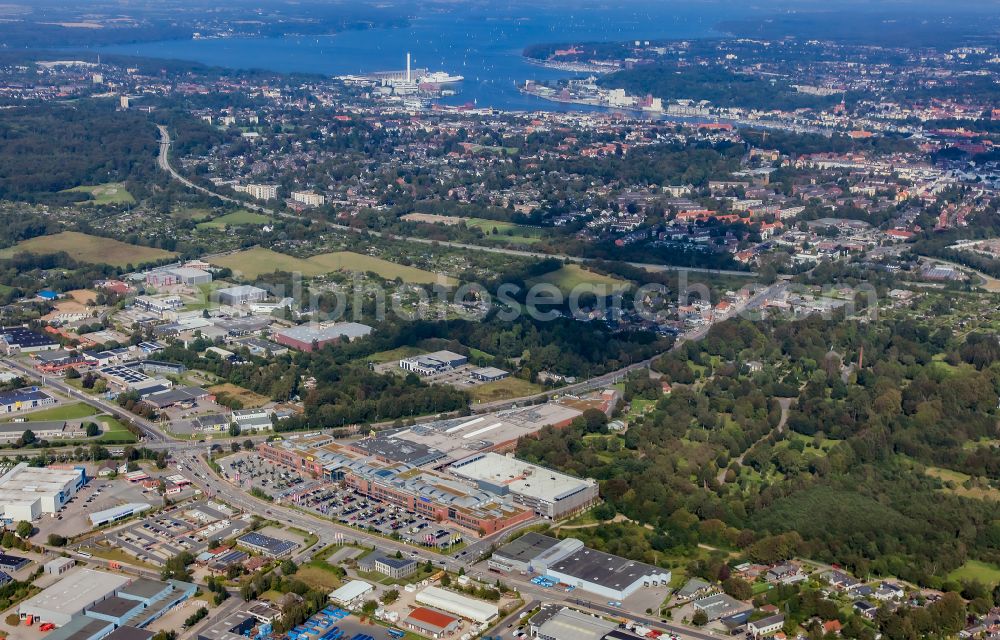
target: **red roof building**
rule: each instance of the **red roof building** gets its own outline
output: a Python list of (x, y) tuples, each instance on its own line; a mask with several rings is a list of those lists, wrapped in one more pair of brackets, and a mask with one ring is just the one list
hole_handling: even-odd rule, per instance
[(425, 607), (418, 607), (410, 612), (403, 622), (408, 627), (422, 634), (437, 638), (454, 631), (458, 628), (459, 620), (453, 616), (437, 610)]

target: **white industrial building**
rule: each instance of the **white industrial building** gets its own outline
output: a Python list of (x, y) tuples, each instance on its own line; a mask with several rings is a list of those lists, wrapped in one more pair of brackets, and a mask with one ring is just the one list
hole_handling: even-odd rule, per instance
[(777, 614), (762, 619), (750, 622), (747, 626), (747, 630), (755, 638), (760, 638), (774, 635), (784, 627), (784, 616), (781, 614)]
[(240, 285), (215, 290), (214, 295), (220, 304), (232, 306), (244, 305), (265, 300), (267, 296), (267, 292), (265, 289), (249, 285)]
[(476, 484), (480, 489), (501, 496), (510, 495), (516, 503), (531, 509), (539, 515), (552, 519), (559, 519), (588, 507), (598, 500), (598, 484), (594, 479), (575, 477), (511, 457), (489, 452), (476, 454), (455, 462), (447, 470), (454, 475)]
[(92, 513), (89, 515), (92, 525), (96, 527), (126, 519), (132, 516), (146, 511), (150, 509), (151, 505), (147, 503), (129, 503)]
[(401, 359), (398, 366), (405, 371), (416, 373), (422, 376), (431, 375), (451, 370), (468, 362), (468, 357), (449, 351), (444, 350)]
[(31, 467), (23, 461), (0, 476), (0, 506), (3, 510), (3, 519), (7, 521), (35, 520), (44, 513), (57, 513), (65, 504), (84, 485), (85, 477), (83, 468), (62, 469), (58, 468)]
[(130, 578), (120, 575), (83, 568), (79, 568), (66, 574), (61, 580), (20, 604), (18, 608), (19, 618), (24, 619), (30, 615), (36, 620), (43, 622), (50, 622), (58, 626), (66, 625), (76, 615), (83, 613), (85, 609), (112, 596), (116, 590), (130, 583)]
[(59, 557), (45, 563), (43, 567), (46, 574), (53, 575), (62, 575), (70, 570), (76, 565), (76, 561), (72, 558), (66, 557)]
[(210, 283), (212, 280), (212, 273), (199, 268), (184, 266), (175, 266), (155, 270), (147, 274), (147, 282), (154, 285), (158, 284), (161, 286), (175, 281), (182, 284), (193, 286)]
[(608, 620), (597, 616), (566, 607), (549, 606), (542, 608), (541, 612), (532, 618), (530, 623), (532, 635), (540, 640), (602, 640), (612, 632), (620, 629), (617, 621)]
[(613, 600), (622, 601), (641, 588), (668, 585), (671, 579), (671, 572), (666, 569), (616, 556), (584, 547), (547, 567), (546, 576), (553, 578), (564, 584)]
[(374, 586), (364, 581), (358, 580), (351, 580), (329, 594), (330, 600), (336, 604), (347, 607), (358, 602), (365, 596), (374, 591)]
[(416, 603), (444, 611), (481, 624), (490, 622), (496, 619), (500, 612), (496, 605), (437, 587), (430, 586), (416, 594)]

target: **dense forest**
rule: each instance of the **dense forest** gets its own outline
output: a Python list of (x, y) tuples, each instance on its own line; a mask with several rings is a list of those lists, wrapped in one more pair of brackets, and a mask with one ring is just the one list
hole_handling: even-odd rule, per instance
[(135, 112), (116, 112), (111, 101), (82, 101), (73, 103), (48, 103), (0, 110), (0, 199), (18, 200), (30, 202), (63, 203), (89, 199), (88, 193), (58, 193), (74, 187), (132, 180), (152, 179), (156, 171), (155, 159), (158, 148), (156, 129), (145, 115)]
[[(986, 494), (1000, 481), (1000, 465), (995, 464), (1000, 357), (996, 336), (955, 336), (946, 328), (932, 328), (904, 320), (868, 323), (812, 318), (797, 322), (774, 321), (764, 324), (735, 320), (713, 327), (707, 338), (657, 362), (656, 367), (673, 386), (672, 394), (661, 396), (658, 386), (636, 378), (626, 385), (627, 398), (657, 398), (654, 410), (632, 422), (623, 436), (581, 439), (582, 426), (542, 432), (538, 438), (523, 441), (518, 452), (526, 458), (599, 479), (606, 504), (599, 508), (604, 517), (618, 513), (653, 526), (659, 536), (634, 551), (650, 560), (657, 551), (682, 555), (698, 542), (740, 549), (757, 561), (774, 562), (795, 555), (844, 565), (859, 575), (892, 575), (940, 589), (947, 574), (970, 558), (993, 562), (1000, 560), (1000, 526), (993, 503), (943, 483), (937, 468), (971, 474)], [(755, 360), (765, 363), (761, 371), (751, 374), (739, 364)], [(864, 369), (855, 366), (863, 347)]]

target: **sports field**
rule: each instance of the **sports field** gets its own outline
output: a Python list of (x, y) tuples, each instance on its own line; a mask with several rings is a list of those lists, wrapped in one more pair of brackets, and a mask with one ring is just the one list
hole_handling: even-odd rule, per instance
[(88, 193), (91, 197), (90, 203), (98, 205), (127, 204), (133, 204), (136, 202), (134, 197), (126, 190), (124, 184), (120, 183), (108, 183), (99, 185), (88, 185), (80, 186), (63, 191), (70, 193)]
[(175, 257), (176, 253), (154, 248), (128, 244), (117, 240), (71, 231), (64, 231), (53, 235), (36, 237), (23, 241), (12, 247), (0, 251), (0, 258), (7, 258), (19, 252), (46, 254), (65, 252), (74, 259), (81, 262), (116, 266), (135, 265)]
[(629, 282), (620, 279), (590, 271), (577, 264), (568, 264), (556, 270), (532, 279), (526, 282), (530, 285), (542, 283), (548, 283), (557, 286), (566, 296), (576, 287), (582, 284), (591, 285), (595, 287), (605, 286), (607, 296), (614, 291), (624, 290), (629, 287)]
[[(255, 248), (211, 259), (212, 263), (223, 267), (227, 267), (247, 278), (253, 278), (279, 270), (289, 272), (299, 272), (306, 276), (315, 276), (341, 270), (365, 272), (371, 271), (388, 280), (392, 280), (398, 277), (406, 282), (424, 284), (438, 282), (438, 274), (413, 267), (401, 265), (379, 258), (346, 251), (321, 254), (306, 259), (298, 258), (259, 247)], [(443, 277), (447, 283), (454, 283), (453, 278)]]
[(266, 224), (272, 220), (269, 217), (261, 214), (241, 209), (207, 221), (199, 223), (197, 229), (221, 229), (227, 226), (258, 226)]

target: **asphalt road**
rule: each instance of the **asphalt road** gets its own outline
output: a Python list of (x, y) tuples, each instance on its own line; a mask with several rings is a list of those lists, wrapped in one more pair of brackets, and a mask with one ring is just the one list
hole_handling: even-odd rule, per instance
[(169, 439), (155, 424), (139, 416), (124, 410), (116, 404), (110, 403), (97, 396), (85, 393), (61, 381), (58, 377), (46, 376), (41, 374), (34, 369), (10, 358), (3, 358), (2, 362), (8, 367), (17, 371), (28, 378), (36, 381), (74, 399), (87, 403), (121, 420), (125, 423), (131, 423), (139, 428), (149, 443), (167, 443)]

